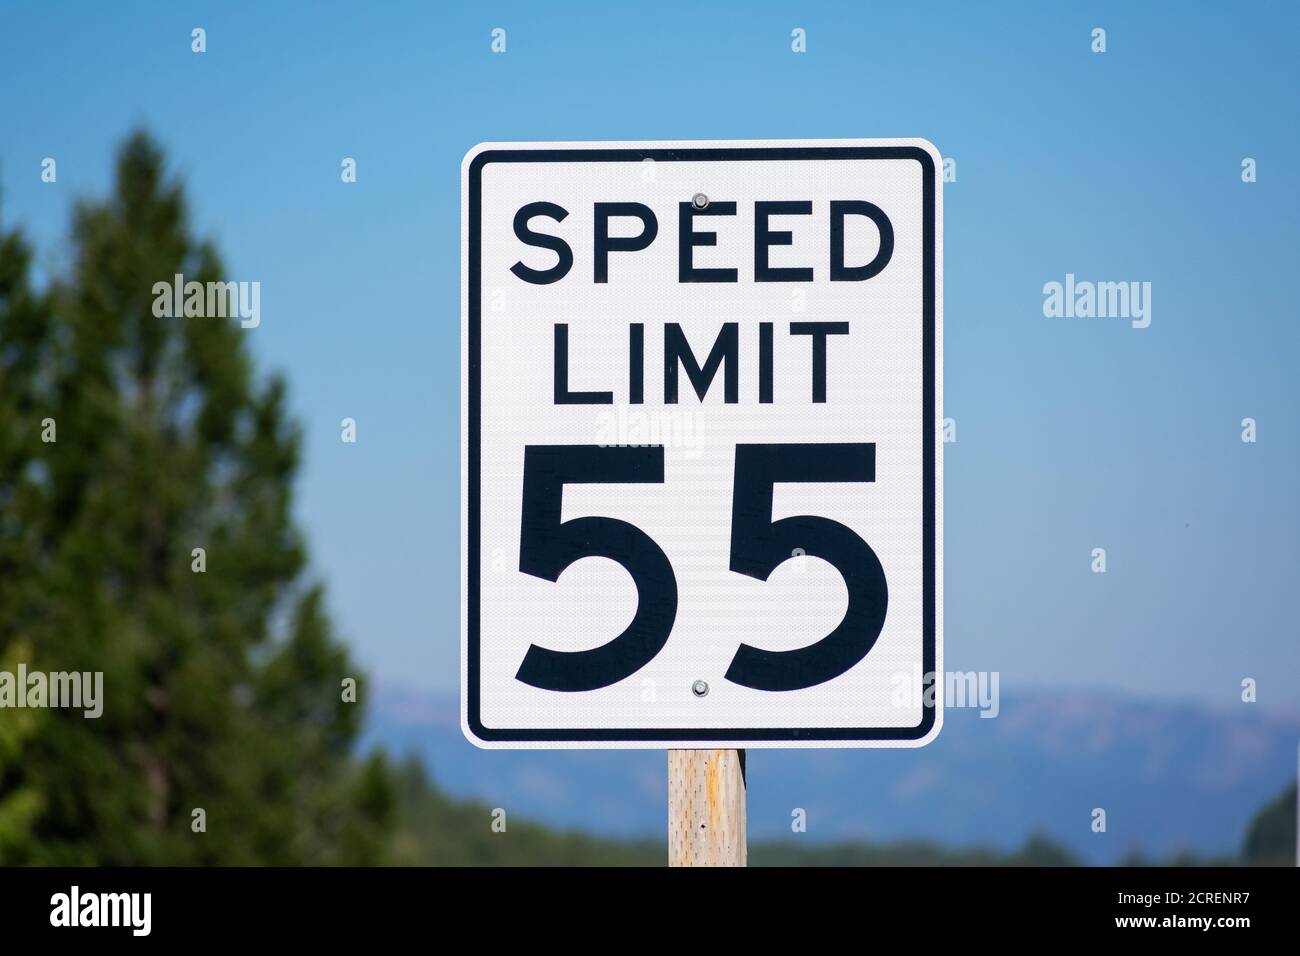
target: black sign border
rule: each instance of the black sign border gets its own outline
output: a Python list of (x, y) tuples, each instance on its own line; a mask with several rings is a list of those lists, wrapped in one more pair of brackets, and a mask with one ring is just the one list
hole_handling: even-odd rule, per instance
[(923, 704), (921, 721), (916, 727), (862, 728), (763, 728), (647, 729), (627, 728), (487, 729), (480, 719), (480, 571), (481, 445), (481, 204), (482, 170), (490, 163), (693, 161), (735, 162), (820, 159), (915, 160), (921, 164), (923, 176), (923, 548), (923, 675), (934, 674), (936, 658), (936, 582), (935, 447), (938, 439), (936, 411), (935, 307), (937, 258), (935, 165), (930, 153), (919, 146), (750, 146), (667, 148), (488, 148), (475, 155), (468, 168), (468, 412), (467, 607), (466, 718), (469, 730), (483, 742), (698, 742), (741, 743), (752, 741), (829, 742), (919, 740), (927, 736), (936, 724), (935, 707)]

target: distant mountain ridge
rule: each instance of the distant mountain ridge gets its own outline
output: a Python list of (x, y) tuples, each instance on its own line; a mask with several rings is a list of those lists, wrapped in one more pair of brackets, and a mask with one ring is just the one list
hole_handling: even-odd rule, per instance
[[(1043, 689), (1002, 696), (1000, 716), (988, 720), (973, 709), (948, 709), (941, 738), (920, 751), (750, 751), (748, 811), (751, 838), (823, 842), (846, 839), (881, 841), (920, 838), (954, 846), (983, 845), (1011, 851), (1033, 833), (1044, 834), (1092, 864), (1112, 864), (1135, 852), (1162, 858), (1187, 849), (1204, 856), (1236, 853), (1251, 815), (1296, 778), (1300, 714), (1277, 714), (1251, 704), (1220, 713), (1196, 705), (1137, 700), (1094, 691)], [(396, 755), (418, 754), (439, 786), (455, 796), (473, 797), (543, 823), (621, 837), (662, 837), (666, 810), (666, 760), (661, 752), (616, 751), (490, 752), (474, 749), (460, 734), (456, 700), (381, 684), (373, 689), (366, 745), (380, 744)], [(795, 807), (806, 811), (807, 833), (792, 834), (789, 823)], [(1106, 810), (1107, 833), (1092, 833), (1092, 810)]]

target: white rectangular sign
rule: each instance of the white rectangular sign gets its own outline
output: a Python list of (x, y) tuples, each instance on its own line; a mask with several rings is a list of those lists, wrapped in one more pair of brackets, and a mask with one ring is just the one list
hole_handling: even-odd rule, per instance
[(462, 169), (462, 725), (469, 740), (484, 747), (918, 747), (938, 735), (942, 711), (942, 542), (941, 157), (923, 140), (484, 144), (469, 151)]

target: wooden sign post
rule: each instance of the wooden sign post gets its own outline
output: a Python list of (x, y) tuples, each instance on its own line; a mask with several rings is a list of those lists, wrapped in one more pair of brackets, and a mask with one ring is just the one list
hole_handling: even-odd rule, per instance
[(747, 866), (745, 750), (668, 750), (668, 795), (669, 865), (674, 867), (707, 866)]

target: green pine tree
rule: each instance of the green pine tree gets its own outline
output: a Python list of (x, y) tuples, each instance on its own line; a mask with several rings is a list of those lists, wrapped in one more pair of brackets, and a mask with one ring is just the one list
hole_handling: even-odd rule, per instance
[(1257, 812), (1249, 823), (1243, 842), (1241, 854), (1244, 863), (1251, 865), (1291, 866), (1296, 864), (1297, 846), (1297, 786), (1293, 783), (1282, 792), (1279, 796)]
[[(181, 186), (166, 177), (163, 154), (147, 135), (135, 134), (119, 152), (114, 193), (106, 202), (82, 202), (75, 211), (68, 270), (38, 294), (29, 285), (29, 252), (17, 234), (0, 234), (0, 663), (24, 653), (29, 670), (104, 672), (103, 715), (95, 720), (71, 710), (41, 710), (38, 726), (18, 729), (11, 711), (0, 711), (0, 862), (48, 864), (315, 864), (383, 862), (394, 808), (390, 775), (379, 757), (359, 766), (351, 756), (361, 705), (342, 701), (343, 679), (360, 677), (332, 633), (320, 589), (303, 580), (306, 552), (291, 517), (292, 485), (299, 459), (299, 433), (286, 415), (284, 382), (255, 376), (238, 319), (156, 317), (153, 286), (178, 274), (202, 282), (228, 279), (214, 248), (191, 237)], [(201, 808), (207, 832), (194, 832)]]
[[(41, 336), (48, 317), (43, 300), (33, 292), (28, 278), (32, 252), (18, 233), (0, 231), (0, 672), (15, 673), (19, 663), (31, 659), (31, 642), (21, 636), (22, 626), (18, 611), (31, 587), (30, 567), (34, 557), (33, 540), (25, 531), (38, 503), (33, 472), (29, 471), (31, 442), (39, 431), (9, 427), (12, 422), (38, 420), (32, 346)], [(16, 857), (32, 838), (34, 824), (43, 804), (40, 792), (30, 781), (19, 779), (17, 771), (29, 757), (32, 738), (37, 734), (42, 712), (34, 710), (0, 710), (0, 862)]]

